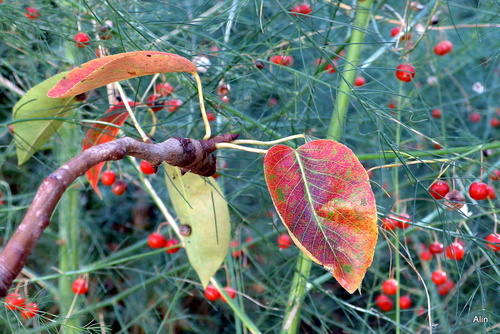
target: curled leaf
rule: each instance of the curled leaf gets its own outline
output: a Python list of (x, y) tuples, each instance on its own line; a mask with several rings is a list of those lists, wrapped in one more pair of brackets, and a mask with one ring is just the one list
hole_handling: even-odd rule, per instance
[(351, 293), (358, 289), (367, 270), (372, 262), (378, 234), (376, 220), (377, 216), (375, 200), (366, 171), (350, 149), (340, 143), (329, 140), (315, 140), (304, 145), (295, 150), (287, 146), (279, 145), (272, 147), (266, 155), (264, 165), (265, 178), (274, 204), (283, 222), (297, 246), (311, 259), (332, 273), (342, 287)]
[(211, 177), (205, 178), (195, 174), (187, 173), (182, 176), (179, 168), (171, 166), (165, 163), (167, 189), (172, 203), (181, 223), (190, 227), (190, 234), (183, 238), (189, 261), (198, 275), (203, 286), (207, 286), (211, 278), (220, 267), (227, 253), (229, 246), (231, 229), (228, 205), (217, 182)]
[[(83, 142), (82, 147), (83, 151), (93, 146), (101, 144), (115, 140), (121, 127), (129, 117), (129, 113), (124, 108), (123, 102), (111, 107), (105, 112), (106, 116), (102, 117), (99, 121), (111, 124), (103, 124), (97, 123), (92, 125), (92, 127), (88, 130)], [(86, 176), (89, 182), (98, 195), (102, 198), (98, 185), (101, 171), (105, 163), (103, 162), (92, 167), (86, 172)], [(128, 103), (132, 106), (136, 105), (136, 103)]]
[(69, 72), (62, 72), (38, 84), (26, 92), (26, 93), (15, 105), (13, 109), (14, 132), (18, 161), (19, 166), (24, 163), (38, 150), (42, 147), (61, 126), (64, 122), (58, 119), (69, 117), (74, 109), (74, 103), (77, 101), (72, 97), (56, 100), (47, 97), (47, 93), (51, 87)]
[(163, 52), (153, 51), (136, 51), (134, 52), (122, 53), (99, 58), (90, 61), (72, 70), (63, 78), (48, 92), (47, 96), (53, 98), (64, 98), (74, 96), (106, 85), (115, 82), (141, 76), (167, 72), (185, 72), (196, 73), (196, 66), (192, 62), (185, 58), (177, 55)]

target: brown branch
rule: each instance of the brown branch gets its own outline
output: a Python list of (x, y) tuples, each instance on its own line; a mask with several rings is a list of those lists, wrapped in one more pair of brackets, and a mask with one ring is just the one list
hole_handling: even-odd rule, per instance
[(101, 162), (119, 160), (127, 156), (131, 156), (148, 161), (152, 165), (156, 167), (165, 162), (171, 165), (180, 167), (186, 172), (190, 172), (204, 176), (209, 176), (214, 174), (216, 170), (216, 157), (210, 154), (216, 150), (215, 144), (234, 141), (239, 135), (225, 134), (206, 140), (196, 140), (180, 138), (172, 138), (157, 144), (145, 143), (126, 137), (110, 142), (92, 147), (83, 152), (69, 161), (47, 177), (40, 186), (33, 201), (23, 219), (11, 238), (0, 254), (0, 297), (6, 296), (8, 290), (22, 269), (26, 260), (40, 238), (44, 230), (50, 223), (50, 219), (56, 206), (66, 189), (79, 177), (92, 167)]

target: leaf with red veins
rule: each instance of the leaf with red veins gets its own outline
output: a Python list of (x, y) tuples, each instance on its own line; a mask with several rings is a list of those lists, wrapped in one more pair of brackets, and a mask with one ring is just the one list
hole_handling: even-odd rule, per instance
[(295, 150), (287, 146), (279, 145), (272, 147), (266, 155), (264, 165), (265, 178), (274, 204), (283, 222), (297, 246), (314, 261), (329, 271), (348, 292), (352, 293), (359, 288), (367, 270), (372, 262), (378, 234), (376, 221), (377, 217), (375, 200), (366, 171), (350, 149), (339, 143), (329, 140), (318, 140), (307, 143)]

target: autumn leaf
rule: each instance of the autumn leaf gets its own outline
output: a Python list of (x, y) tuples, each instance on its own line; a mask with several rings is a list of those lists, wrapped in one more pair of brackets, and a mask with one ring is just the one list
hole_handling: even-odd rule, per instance
[[(98, 121), (105, 123), (111, 123), (109, 124), (103, 124), (99, 123), (93, 124), (91, 128), (87, 132), (82, 145), (82, 151), (83, 151), (95, 145), (101, 144), (115, 140), (121, 127), (129, 117), (129, 113), (124, 108), (124, 103), (122, 101), (109, 109), (104, 113), (108, 115), (103, 117)], [(103, 162), (92, 167), (86, 172), (86, 176), (89, 182), (98, 195), (98, 196), (102, 198), (98, 185), (101, 171), (105, 163)], [(129, 102), (130, 106), (134, 106), (137, 103)]]
[(207, 286), (211, 278), (219, 268), (228, 252), (231, 229), (228, 205), (217, 182), (211, 177), (206, 178), (192, 173), (187, 173), (182, 176), (180, 169), (164, 163), (166, 174), (166, 182), (171, 201), (181, 223), (191, 226), (191, 234), (183, 238), (189, 261), (199, 277), (203, 287)]
[(69, 117), (74, 110), (74, 103), (77, 101), (72, 97), (57, 100), (46, 97), (47, 93), (59, 80), (65, 76), (68, 72), (62, 72), (38, 84), (30, 89), (26, 93), (15, 105), (13, 109), (14, 131), (15, 141), (18, 160), (18, 164), (21, 165), (27, 161), (34, 153), (43, 147), (43, 146), (61, 126), (63, 122), (61, 118)]
[(65, 98), (77, 95), (106, 85), (115, 82), (141, 76), (167, 72), (183, 72), (196, 73), (196, 68), (195, 64), (185, 58), (178, 55), (163, 52), (153, 51), (136, 51), (134, 52), (122, 53), (99, 58), (90, 61), (72, 70), (63, 78), (48, 92), (47, 96), (53, 98)]
[(283, 222), (297, 246), (311, 259), (332, 273), (343, 288), (352, 293), (359, 288), (367, 270), (372, 262), (378, 234), (376, 221), (377, 217), (375, 200), (366, 171), (350, 149), (340, 143), (329, 140), (315, 140), (304, 145), (295, 150), (287, 146), (279, 145), (272, 147), (265, 156), (264, 169), (266, 181), (274, 204)]

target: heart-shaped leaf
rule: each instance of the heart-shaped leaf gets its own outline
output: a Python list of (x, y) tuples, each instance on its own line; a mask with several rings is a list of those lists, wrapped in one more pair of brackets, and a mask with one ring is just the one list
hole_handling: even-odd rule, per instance
[(228, 205), (217, 182), (211, 177), (205, 178), (195, 174), (187, 173), (182, 176), (179, 168), (164, 164), (166, 173), (166, 181), (170, 198), (181, 223), (191, 226), (191, 235), (184, 237), (184, 241), (189, 261), (198, 275), (203, 286), (207, 286), (211, 278), (220, 267), (227, 253), (229, 246), (231, 229)]
[[(112, 124), (110, 125), (97, 123), (92, 125), (92, 127), (88, 130), (83, 142), (82, 147), (83, 151), (95, 145), (101, 144), (115, 140), (120, 128), (128, 118), (129, 114), (126, 110), (122, 101), (108, 109), (105, 113), (107, 116), (102, 117), (99, 121)], [(103, 162), (92, 167), (86, 172), (86, 176), (89, 182), (98, 195), (102, 198), (98, 185), (101, 171), (105, 163)], [(137, 105), (133, 101), (128, 103), (132, 106)]]
[(68, 117), (74, 109), (75, 99), (72, 97), (56, 100), (47, 97), (47, 92), (62, 78), (69, 72), (62, 72), (38, 84), (29, 90), (15, 105), (13, 109), (14, 132), (18, 161), (19, 165), (25, 163), (35, 152), (41, 148), (60, 127), (63, 123), (60, 118)]
[(375, 200), (366, 171), (350, 149), (339, 143), (329, 140), (316, 140), (308, 143), (295, 150), (287, 146), (279, 145), (272, 147), (265, 156), (264, 169), (266, 181), (274, 204), (292, 238), (299, 248), (313, 260), (332, 273), (337, 280), (348, 292), (352, 293), (359, 288), (367, 270), (372, 262), (378, 234), (376, 221), (377, 217)]
[(185, 72), (196, 73), (196, 68), (195, 64), (183, 57), (173, 54), (155, 51), (136, 51), (134, 52), (122, 53), (99, 58), (90, 61), (72, 70), (49, 91), (47, 96), (53, 98), (64, 98), (74, 96), (106, 85), (115, 82), (141, 76), (167, 72)]

